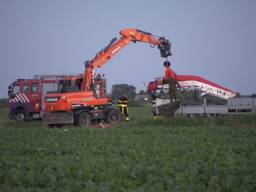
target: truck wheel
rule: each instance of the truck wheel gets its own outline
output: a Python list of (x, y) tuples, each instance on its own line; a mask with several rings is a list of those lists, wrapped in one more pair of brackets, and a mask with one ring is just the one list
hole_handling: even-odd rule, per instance
[(17, 110), (15, 114), (15, 119), (18, 121), (25, 121), (26, 119), (26, 115), (24, 110), (20, 109), (21, 110)]
[(91, 118), (89, 114), (85, 112), (81, 113), (75, 117), (75, 124), (78, 126), (84, 126), (82, 125), (89, 126), (91, 123)]
[(113, 124), (118, 124), (122, 122), (123, 117), (120, 111), (116, 109), (112, 109), (108, 114), (107, 118), (107, 122)]

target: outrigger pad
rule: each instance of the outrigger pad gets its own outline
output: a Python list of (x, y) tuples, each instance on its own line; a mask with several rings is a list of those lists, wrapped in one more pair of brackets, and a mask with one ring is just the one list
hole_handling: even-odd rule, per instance
[(180, 103), (181, 101), (179, 100), (177, 101), (173, 101), (166, 104), (161, 105), (157, 108), (159, 108), (159, 112), (161, 116), (168, 117), (173, 117), (175, 113), (176, 110), (180, 107)]

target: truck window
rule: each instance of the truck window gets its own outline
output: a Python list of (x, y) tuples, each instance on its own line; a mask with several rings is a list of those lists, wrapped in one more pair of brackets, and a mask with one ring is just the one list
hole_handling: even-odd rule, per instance
[(33, 83), (32, 86), (32, 94), (37, 94), (38, 92), (38, 83)]
[(60, 92), (64, 93), (69, 92), (75, 92), (79, 91), (79, 88), (77, 84), (76, 80), (62, 80), (61, 82), (60, 80), (59, 86), (58, 88)]
[(13, 87), (12, 94), (13, 96), (17, 94), (18, 92), (19, 94), (20, 86), (18, 85), (14, 85)]
[(23, 93), (29, 93), (29, 85), (24, 85), (23, 88)]

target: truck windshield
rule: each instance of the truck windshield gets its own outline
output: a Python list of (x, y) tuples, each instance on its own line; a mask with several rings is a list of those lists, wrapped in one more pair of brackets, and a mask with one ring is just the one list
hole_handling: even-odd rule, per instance
[(62, 93), (73, 92), (77, 92), (81, 90), (82, 81), (83, 79), (81, 78), (77, 78), (79, 79), (69, 80), (62, 80), (57, 83), (57, 87), (54, 89), (49, 89), (48, 88), (47, 93)]
[(58, 88), (58, 91), (63, 93), (68, 92), (75, 92), (80, 91), (81, 87), (82, 79), (77, 79), (75, 80), (64, 80), (60, 81)]

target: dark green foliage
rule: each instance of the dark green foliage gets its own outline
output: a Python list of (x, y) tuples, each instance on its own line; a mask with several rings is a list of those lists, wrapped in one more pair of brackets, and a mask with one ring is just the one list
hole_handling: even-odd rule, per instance
[(136, 87), (132, 86), (133, 85), (123, 84), (116, 84), (112, 86), (112, 96), (114, 100), (116, 100), (120, 98), (121, 96), (126, 95), (129, 99), (130, 100), (134, 99), (134, 98), (136, 95)]
[(0, 100), (0, 108), (3, 108), (7, 107), (8, 99), (7, 98), (3, 98), (1, 99)]
[(179, 117), (172, 119), (153, 120), (150, 111), (150, 107), (130, 108), (131, 121), (111, 128), (103, 129), (79, 127), (47, 128), (39, 122), (33, 122), (17, 123), (6, 120), (6, 110), (0, 110), (0, 191), (102, 191), (146, 191), (190, 191), (255, 191), (256, 187), (256, 116), (248, 116), (208, 118), (189, 118)]

